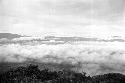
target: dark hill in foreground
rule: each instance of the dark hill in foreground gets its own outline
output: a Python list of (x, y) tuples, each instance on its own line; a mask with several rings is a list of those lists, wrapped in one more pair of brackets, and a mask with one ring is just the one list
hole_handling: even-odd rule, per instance
[(125, 75), (123, 75), (119, 73), (110, 73), (102, 75), (92, 76), (93, 77), (89, 76), (88, 75), (87, 77), (85, 72), (81, 73), (78, 73), (70, 70), (66, 70), (52, 71), (46, 68), (42, 70), (41, 71), (38, 67), (38, 65), (33, 65), (31, 64), (27, 66), (20, 66), (16, 68), (12, 69), (9, 70), (5, 72), (0, 74), (0, 83), (125, 83)]

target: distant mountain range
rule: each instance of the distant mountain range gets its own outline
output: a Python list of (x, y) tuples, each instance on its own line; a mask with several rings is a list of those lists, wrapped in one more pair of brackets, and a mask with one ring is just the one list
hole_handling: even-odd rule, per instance
[(19, 38), (24, 36), (22, 36), (17, 34), (7, 33), (0, 33), (0, 39), (4, 38), (8, 39)]
[(92, 41), (105, 42), (112, 42), (116, 41), (121, 42), (125, 42), (125, 39), (122, 38), (118, 36), (114, 36), (108, 39), (99, 38), (89, 37), (60, 37), (50, 36), (46, 36), (45, 39), (48, 40), (62, 41), (66, 41), (66, 42), (71, 41), (75, 42), (73, 41)]
[(43, 43), (46, 44), (50, 44), (48, 43), (55, 44), (55, 43), (59, 44), (57, 43), (61, 44), (59, 43), (63, 44), (68, 42), (69, 43), (77, 43), (85, 41), (87, 42), (91, 41), (89, 42), (116, 42), (114, 41), (121, 42), (125, 42), (125, 39), (118, 36), (114, 36), (108, 39), (99, 38), (93, 37), (64, 37), (50, 36), (45, 36), (44, 38), (42, 37), (37, 37), (27, 36), (23, 36), (18, 34), (6, 33), (0, 33), (0, 43), (4, 44), (9, 43), (23, 43), (21, 44), (30, 43), (35, 43), (33, 42), (37, 43), (35, 42), (43, 44)]

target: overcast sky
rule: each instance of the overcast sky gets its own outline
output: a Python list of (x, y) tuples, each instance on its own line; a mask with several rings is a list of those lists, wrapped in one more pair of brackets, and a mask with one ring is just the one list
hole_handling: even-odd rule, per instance
[(76, 36), (100, 36), (100, 37), (116, 35), (121, 36), (125, 36), (125, 0), (0, 0), (0, 32), (8, 32), (21, 34), (30, 35), (42, 35), (40, 36), (47, 35), (56, 35), (61, 36), (59, 35)]

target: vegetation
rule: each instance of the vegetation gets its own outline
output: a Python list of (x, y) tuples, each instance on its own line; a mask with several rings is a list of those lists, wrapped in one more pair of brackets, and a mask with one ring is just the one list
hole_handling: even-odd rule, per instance
[(37, 65), (34, 65), (30, 64), (29, 66), (25, 67), (21, 66), (15, 69), (11, 69), (8, 71), (0, 74), (0, 83), (125, 83), (125, 75), (124, 75), (117, 73), (110, 73), (102, 75), (92, 76), (94, 77), (86, 76), (86, 73), (82, 72), (84, 73), (79, 73), (69, 70), (63, 70), (55, 71), (51, 71), (48, 69), (46, 69), (40, 70)]

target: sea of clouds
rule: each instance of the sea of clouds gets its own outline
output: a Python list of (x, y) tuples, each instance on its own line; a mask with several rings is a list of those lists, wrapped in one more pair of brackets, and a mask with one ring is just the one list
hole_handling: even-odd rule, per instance
[(32, 61), (36, 61), (40, 63), (56, 63), (60, 64), (64, 63), (74, 65), (78, 65), (80, 66), (79, 71), (84, 71), (88, 73), (93, 75), (108, 72), (120, 72), (124, 73), (125, 69), (125, 45), (124, 43), (114, 42), (105, 42), (107, 43), (101, 42), (87, 42), (89, 43), (75, 44), (67, 44), (49, 45), (44, 44), (38, 45), (25, 45), (15, 44), (1, 45), (0, 48), (0, 62), (14, 62), (18, 63), (19, 62)]

